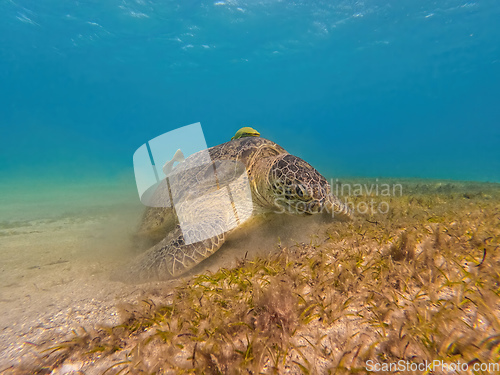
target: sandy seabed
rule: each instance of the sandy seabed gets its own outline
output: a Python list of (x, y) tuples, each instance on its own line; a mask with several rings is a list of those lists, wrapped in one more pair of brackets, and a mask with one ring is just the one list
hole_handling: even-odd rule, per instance
[(68, 331), (100, 322), (107, 324), (117, 324), (115, 306), (117, 301), (135, 299), (141, 292), (140, 287), (109, 281), (109, 272), (123, 258), (130, 246), (127, 233), (131, 233), (142, 208), (135, 202), (131, 193), (115, 186), (92, 184), (88, 186), (36, 186), (29, 189), (5, 187), (2, 191), (0, 221), (0, 311), (2, 317), (0, 325), (0, 370), (23, 360), (36, 360), (38, 353), (33, 356), (34, 343), (41, 343), (58, 334), (66, 335)]

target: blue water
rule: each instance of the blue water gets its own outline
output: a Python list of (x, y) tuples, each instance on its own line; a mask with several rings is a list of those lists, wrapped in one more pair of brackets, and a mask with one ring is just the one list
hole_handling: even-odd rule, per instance
[(263, 135), (303, 158), (329, 176), (369, 176), (443, 178), (500, 182), (500, 0), (441, 0), (291, 1), (269, 0), (175, 1), (121, 0), (55, 1), (1, 0), (0, 7), (0, 170), (3, 179), (30, 178), (73, 180), (90, 177), (112, 178), (132, 171), (132, 153), (146, 141), (175, 128), (201, 121), (209, 147), (226, 141), (242, 126), (253, 126)]

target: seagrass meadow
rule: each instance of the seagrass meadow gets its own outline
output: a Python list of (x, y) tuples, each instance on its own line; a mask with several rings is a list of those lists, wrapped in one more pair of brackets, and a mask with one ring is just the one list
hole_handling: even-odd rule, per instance
[[(385, 198), (390, 207), (388, 213), (356, 214), (353, 220), (326, 223), (308, 242), (287, 246), (277, 245), (270, 256), (241, 259), (235, 267), (189, 276), (166, 286), (158, 284), (146, 290), (135, 303), (118, 303), (120, 324), (85, 326), (39, 342), (26, 344), (32, 346), (31, 355), (3, 371), (7, 374), (98, 374), (326, 374), (370, 373), (366, 363), (376, 364), (404, 362), (417, 364), (438, 360), (444, 363), (466, 363), (471, 373), (474, 364), (498, 363), (500, 359), (500, 190), (499, 184), (420, 180), (408, 180), (403, 183), (403, 194)], [(354, 205), (367, 199), (366, 195), (346, 197)], [(443, 373), (439, 367), (432, 373)]]

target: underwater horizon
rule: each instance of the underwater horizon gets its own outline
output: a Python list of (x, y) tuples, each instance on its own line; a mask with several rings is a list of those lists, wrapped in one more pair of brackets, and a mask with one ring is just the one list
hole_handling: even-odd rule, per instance
[(0, 121), (2, 125), (0, 173), (4, 184), (34, 180), (60, 182), (125, 177), (132, 182), (132, 155), (139, 146), (158, 135), (200, 121), (209, 147), (225, 142), (242, 126), (253, 126), (264, 136), (304, 159), (328, 177), (410, 177), (500, 182), (500, 105), (500, 30), (498, 26), (500, 2), (492, 0), (469, 2), (463, 0), (425, 1), (311, 1), (249, 0), (161, 2), (144, 0), (45, 2), (7, 0), (0, 3)]

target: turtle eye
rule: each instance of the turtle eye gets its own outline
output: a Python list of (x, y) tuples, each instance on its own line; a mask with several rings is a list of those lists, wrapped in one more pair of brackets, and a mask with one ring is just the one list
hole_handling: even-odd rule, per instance
[(296, 188), (296, 192), (298, 196), (302, 198), (303, 196), (304, 198), (304, 192), (301, 186), (297, 186)]

